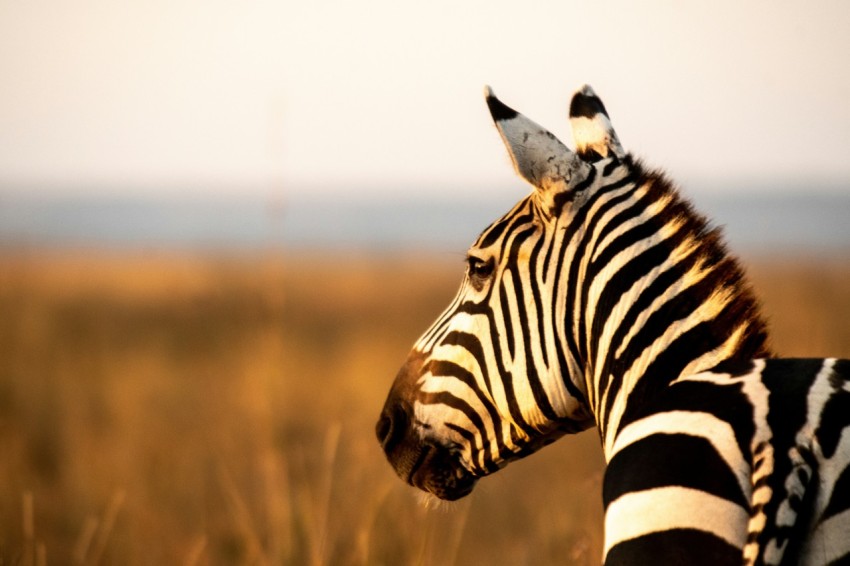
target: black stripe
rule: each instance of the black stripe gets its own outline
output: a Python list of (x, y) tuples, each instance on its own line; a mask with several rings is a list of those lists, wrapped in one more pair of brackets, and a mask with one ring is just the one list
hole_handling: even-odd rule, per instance
[(420, 339), (419, 342), (424, 344), (431, 343), (434, 338), (441, 332), (443, 328), (457, 313), (468, 282), (468, 277), (464, 276), (459, 290), (448, 307), (443, 312)]
[[(525, 419), (519, 406), (514, 387), (514, 379), (512, 373), (506, 370), (499, 358), (498, 365), (499, 363), (500, 372), (510, 415), (513, 422), (526, 436), (532, 436), (536, 434), (535, 430)], [(512, 428), (512, 438), (518, 438), (514, 433)]]
[[(785, 481), (795, 473), (795, 464), (789, 457), (792, 448), (799, 449), (796, 445), (796, 433), (806, 424), (808, 407), (808, 394), (816, 376), (822, 367), (823, 360), (767, 360), (761, 375), (762, 382), (769, 391), (767, 421), (772, 433), (770, 442), (774, 452), (774, 468), (766, 483), (772, 490), (770, 499), (764, 504), (764, 511), (767, 517), (777, 517), (779, 507), (789, 496)], [(763, 545), (775, 538), (783, 539), (789, 536), (790, 531), (768, 522), (757, 540)]]
[[(424, 404), (438, 405), (438, 404), (450, 407), (463, 413), (473, 426), (475, 426), (478, 432), (477, 438), (487, 438), (485, 426), (483, 421), (480, 416), (465, 400), (458, 397), (447, 391), (422, 393), (419, 401)], [(477, 454), (481, 447), (478, 444), (476, 437), (473, 435), (466, 439), (470, 444), (471, 454)]]
[[(512, 372), (508, 371), (503, 362), (503, 356), (499, 336), (498, 328), (495, 321), (495, 314), (489, 309), (487, 313), (490, 332), (490, 341), (494, 350), (494, 357), (496, 361), (498, 369), (498, 373), (501, 377), (504, 389), (510, 415), (512, 420), (516, 425), (527, 436), (533, 436), (536, 432), (525, 419), (519, 406), (514, 387), (514, 380)], [(512, 431), (512, 437), (514, 437), (513, 430)]]
[[(620, 422), (620, 429), (642, 416), (649, 399), (653, 398), (672, 381), (681, 375), (686, 366), (700, 356), (722, 345), (736, 329), (736, 323), (742, 318), (738, 312), (740, 305), (733, 301), (728, 304), (714, 319), (701, 322), (679, 335), (659, 354), (648, 364), (644, 373), (644, 379), (640, 380), (629, 394), (626, 408)], [(651, 316), (646, 325), (666, 323), (664, 317), (654, 322)], [(610, 414), (611, 403), (606, 409), (606, 414)]]
[(496, 121), (503, 121), (512, 119), (518, 116), (517, 112), (503, 103), (494, 96), (487, 96), (486, 101), (492, 117)]
[[(557, 416), (545, 392), (534, 360), (532, 339), (529, 334), (530, 330), (525, 295), (526, 288), (517, 269), (510, 269), (505, 271), (504, 276), (510, 278), (514, 290), (521, 340), (525, 355), (526, 363), (526, 376), (537, 406), (547, 419), (556, 420)], [(520, 251), (526, 240), (535, 233), (536, 228), (532, 226), (527, 229), (517, 233), (511, 242), (508, 262), (510, 266), (517, 266)], [(510, 318), (508, 310), (503, 313), (506, 319)], [(531, 287), (533, 291), (536, 287), (536, 283), (532, 282)]]
[(742, 560), (741, 549), (737, 548), (713, 534), (693, 529), (675, 529), (650, 534), (620, 542), (608, 551), (604, 566), (644, 566), (653, 565), (676, 566), (714, 566), (740, 564)]
[[(581, 285), (582, 292), (579, 312), (583, 313), (577, 331), (579, 336), (590, 338), (586, 328), (586, 317), (590, 288), (601, 270), (610, 263), (616, 255), (650, 237), (656, 233), (660, 227), (650, 221), (631, 228), (614, 239), (599, 255), (596, 259), (590, 262)], [(606, 235), (621, 225), (629, 223), (638, 215), (643, 213), (648, 203), (646, 198), (641, 198), (635, 204), (620, 212), (607, 224), (600, 231), (598, 242), (602, 241)], [(582, 359), (588, 360), (587, 342), (580, 343)], [(593, 254), (596, 250), (590, 249), (586, 253)], [(588, 232), (592, 231), (595, 227), (589, 227)], [(600, 210), (599, 219), (604, 212)], [(666, 255), (661, 259), (666, 259)]]
[[(647, 287), (640, 294), (630, 306), (619, 322), (618, 326), (610, 340), (609, 347), (609, 355), (604, 361), (603, 367), (595, 372), (599, 379), (597, 389), (601, 392), (607, 388), (609, 376), (613, 373), (620, 376), (625, 369), (614, 356), (614, 354), (636, 322), (639, 315), (643, 312), (674, 283), (680, 279), (696, 260), (696, 254), (691, 254), (678, 264), (663, 272)], [(656, 261), (654, 254), (659, 253), (655, 247), (642, 253), (646, 256), (637, 261), (645, 261), (650, 265), (655, 265)], [(595, 352), (598, 342), (598, 332), (594, 334), (591, 338), (592, 351)], [(604, 324), (606, 320), (602, 319), (600, 323)]]
[[(652, 247), (633, 257), (625, 264), (608, 280), (599, 296), (593, 315), (591, 330), (589, 337), (589, 345), (588, 360), (595, 360), (599, 341), (604, 327), (617, 303), (623, 294), (630, 290), (635, 283), (669, 258), (669, 252), (665, 246), (658, 245)], [(608, 357), (613, 359), (613, 352), (609, 349)]]
[[(608, 193), (619, 188), (619, 183), (615, 183), (596, 192), (576, 214), (571, 223), (567, 227), (558, 259), (556, 284), (553, 294), (553, 311), (556, 311), (557, 299), (562, 293), (566, 295), (565, 300), (565, 309), (567, 336), (567, 344), (574, 358), (582, 364), (586, 362), (576, 341), (576, 333), (572, 330), (572, 315), (575, 311), (580, 279), (579, 271), (583, 258), (587, 253), (593, 231), (596, 225), (609, 209), (632, 197), (634, 190), (628, 191), (610, 198), (600, 206), (593, 216), (589, 217), (591, 210), (597, 201), (606, 197)], [(561, 276), (567, 249), (571, 241), (577, 234), (580, 227), (584, 227), (582, 239), (577, 246), (566, 279)], [(562, 288), (565, 284), (567, 289)]]
[(850, 425), (850, 392), (843, 389), (846, 380), (850, 379), (850, 361), (837, 360), (833, 368), (833, 375), (830, 380), (833, 390), (832, 395), (824, 405), (820, 422), (816, 430), (815, 435), (823, 453), (824, 458), (831, 459), (835, 452), (843, 430)]
[[(608, 265), (616, 255), (648, 238), (657, 232), (664, 224), (653, 217), (649, 217), (645, 222), (632, 227), (619, 235), (605, 247), (591, 263), (589, 270), (591, 278), (595, 277), (599, 271)], [(647, 207), (656, 200), (648, 193), (640, 198), (631, 205), (618, 213), (601, 229), (597, 241), (597, 245), (603, 242), (608, 235), (622, 226), (632, 224), (635, 219), (645, 215)], [(593, 282), (583, 281), (585, 289)]]
[[(665, 225), (652, 218), (628, 229), (616, 237), (606, 246), (590, 264), (588, 270), (588, 275), (583, 283), (585, 291), (591, 284), (600, 271), (610, 264), (615, 257), (622, 252), (639, 244), (655, 235)], [(633, 205), (617, 214), (599, 233), (598, 243), (602, 243), (607, 235), (623, 225), (631, 224), (635, 218), (645, 214), (645, 208), (650, 204), (651, 200), (647, 198), (642, 198)]]
[(654, 434), (633, 443), (617, 452), (611, 460), (605, 474), (603, 490), (603, 501), (606, 509), (615, 500), (624, 494), (671, 486), (679, 486), (699, 490), (733, 502), (745, 509), (749, 507), (749, 503), (734, 475), (710, 441), (702, 437), (685, 434)]
[[(733, 300), (712, 322), (701, 322), (681, 335), (652, 361), (631, 394), (621, 427), (639, 415), (644, 408), (644, 402), (665, 385), (679, 376), (682, 369), (691, 361), (721, 344), (727, 339), (736, 319), (737, 305)], [(719, 288), (717, 280), (722, 274), (712, 271), (699, 282), (669, 300), (649, 316), (643, 326), (626, 345), (620, 357), (611, 362), (610, 371), (615, 375), (620, 376), (631, 367), (647, 348), (673, 323), (687, 318)], [(615, 403), (623, 380), (617, 379), (611, 383), (604, 421), (608, 423), (611, 409)]]
[(441, 344), (459, 346), (466, 350), (478, 363), (486, 389), (492, 395), (493, 390), (483, 346), (478, 336), (470, 333), (459, 331), (452, 331), (442, 340)]
[(569, 115), (570, 118), (583, 117), (592, 119), (598, 114), (608, 115), (602, 102), (597, 96), (584, 94), (580, 91), (575, 93), (570, 104)]
[(528, 285), (531, 289), (533, 298), (537, 325), (537, 334), (544, 365), (548, 368), (548, 348), (545, 342), (545, 330), (544, 325), (546, 321), (544, 314), (540, 289), (545, 283), (545, 276), (543, 281), (537, 280), (537, 275), (539, 256), (544, 244), (545, 238), (542, 231), (537, 234), (537, 239), (532, 249), (529, 260), (528, 269)]
[[(547, 281), (550, 267), (553, 265), (551, 260), (557, 239), (557, 233), (553, 233), (546, 246), (546, 252), (543, 264), (542, 278), (541, 282)], [(541, 240), (545, 240), (545, 235), (541, 235)], [(561, 240), (561, 244), (563, 245), (566, 243)]]
[[(643, 353), (673, 323), (687, 318), (718, 289), (715, 274), (710, 273), (686, 290), (673, 297), (650, 314), (642, 328), (634, 334), (621, 355), (611, 363), (611, 372), (615, 375), (621, 375), (632, 366)], [(710, 350), (710, 344), (718, 345), (718, 340), (711, 340), (709, 345), (704, 339), (697, 344), (689, 344), (680, 338), (676, 340), (686, 348), (687, 355), (669, 354), (675, 357), (676, 365), (680, 370), (699, 355)], [(679, 376), (679, 371), (674, 372), (669, 368), (664, 368), (661, 372), (651, 373), (647, 370), (636, 388), (649, 390), (651, 382), (658, 381), (652, 385), (652, 390), (656, 391)], [(623, 380), (616, 380), (611, 385), (604, 421), (608, 423), (608, 416)], [(699, 331), (705, 335), (711, 335), (710, 328), (707, 323), (700, 323), (685, 334), (696, 337)], [(729, 323), (725, 326), (718, 323), (717, 334), (722, 337), (720, 343), (728, 337)], [(668, 345), (665, 352), (674, 351), (673, 345)], [(638, 409), (637, 405), (628, 409)], [(684, 364), (680, 363), (690, 356)]]
[(568, 190), (564, 190), (556, 193), (552, 200), (552, 206), (549, 212), (552, 216), (557, 217), (561, 216), (564, 206), (568, 203), (573, 201), (578, 194), (580, 194), (594, 183), (597, 173), (596, 167), (590, 167), (587, 177), (582, 180), (574, 186), (570, 186)]
[(590, 187), (594, 183), (597, 173), (596, 167), (591, 167), (588, 172), (588, 175), (582, 180), (574, 186), (570, 187), (569, 192), (573, 194), (578, 194)]
[[(505, 325), (505, 330), (511, 360), (515, 358), (516, 346), (513, 325), (508, 297), (506, 292), (505, 279), (510, 277), (517, 299), (517, 307), (521, 324), (523, 320), (524, 301), (522, 301), (522, 285), (518, 283), (511, 268), (517, 264), (519, 249), (527, 237), (537, 229), (532, 225), (524, 229), (517, 228), (534, 220), (530, 215), (522, 215), (515, 218), (508, 235), (502, 242), (499, 258), (508, 255), (508, 269), (504, 270), (499, 285), (499, 300), (501, 315)], [(521, 329), (525, 330), (524, 324)]]
[[(500, 422), (499, 414), (487, 393), (483, 392), (476, 381), (474, 375), (466, 369), (451, 361), (439, 360), (431, 360), (423, 369), (423, 373), (429, 371), (435, 376), (452, 377), (465, 384), (475, 393), (476, 397), (488, 412), (491, 421), (495, 424)], [(487, 438), (486, 430), (482, 428), (482, 438)], [(484, 367), (484, 359), (479, 360), (479, 367)], [(451, 333), (450, 336), (457, 336), (459, 333)], [(444, 339), (443, 343), (451, 343)], [(486, 373), (486, 366), (483, 371)]]
[[(602, 325), (607, 319), (611, 309), (624, 292), (628, 291), (636, 281), (666, 261), (682, 236), (676, 234), (633, 257), (617, 272), (612, 275), (601, 295), (594, 314), (595, 319), (601, 318)], [(638, 244), (655, 234), (661, 226), (652, 226), (650, 221), (625, 232), (615, 239), (589, 266), (583, 284), (582, 312), (586, 311), (590, 287), (603, 269), (622, 251)], [(638, 203), (617, 215), (617, 222), (631, 222), (633, 214), (643, 213), (647, 203), (642, 198)], [(599, 339), (598, 332), (591, 332), (590, 338), (594, 343)], [(578, 330), (582, 333), (586, 330), (582, 327)], [(612, 220), (611, 229), (616, 228)]]
[[(762, 381), (769, 391), (769, 406), (767, 421), (773, 433), (773, 439), (784, 439), (789, 445), (795, 442), (796, 433), (805, 425), (807, 416), (807, 395), (823, 364), (822, 359), (784, 359), (780, 360), (767, 360), (762, 374)], [(774, 442), (773, 446), (775, 451), (782, 448)]]
[[(506, 290), (505, 281), (504, 276), (499, 285), (499, 299), (501, 315), (505, 329), (504, 333), (508, 344), (508, 352), (511, 359), (515, 359), (515, 349), (513, 325), (513, 320)], [(494, 342), (498, 340), (498, 336), (494, 336)]]
[[(501, 379), (504, 389), (510, 415), (513, 422), (528, 436), (532, 436), (537, 433), (525, 420), (520, 410), (513, 386), (513, 377), (504, 365), (502, 349), (499, 339), (500, 334), (493, 311), (489, 307), (490, 296), (493, 292), (491, 286), (491, 291), (481, 303), (466, 301), (458, 307), (458, 312), (463, 312), (472, 315), (483, 315), (487, 317), (487, 325), (490, 333), (489, 338), (493, 351), (494, 359), (497, 365), (497, 374)], [(515, 431), (511, 430), (512, 438), (516, 437)]]
[(607, 177), (611, 175), (616, 169), (620, 167), (621, 163), (615, 154), (610, 156), (611, 161), (608, 162), (603, 168), (602, 173), (603, 177)]
[(507, 216), (497, 221), (487, 228), (480, 238), (476, 246), (481, 249), (487, 248), (495, 244), (504, 233), (513, 230), (519, 224), (527, 223), (533, 221), (533, 216), (526, 213)]
[(650, 410), (646, 412), (644, 416), (676, 410), (697, 412), (709, 414), (729, 424), (734, 432), (737, 443), (745, 462), (753, 461), (751, 444), (755, 433), (754, 409), (740, 382), (733, 382), (723, 385), (708, 382), (692, 381), (681, 381), (664, 388), (653, 400)]
[[(552, 301), (552, 312), (558, 313), (558, 296), (565, 295), (564, 321), (566, 348), (578, 363), (583, 363), (579, 353), (572, 325), (572, 315), (574, 308), (576, 282), (578, 278), (578, 265), (581, 261), (581, 256), (577, 253), (572, 259), (572, 263), (568, 266), (569, 270), (566, 278), (562, 275), (567, 251), (571, 241), (576, 235), (579, 227), (583, 225), (592, 207), (598, 200), (607, 197), (611, 191), (620, 189), (625, 183), (631, 181), (628, 176), (619, 182), (603, 187), (594, 193), (582, 207), (576, 211), (575, 215), (565, 229), (557, 258)], [(570, 378), (570, 374), (564, 347), (556, 348), (560, 371), (570, 395), (577, 399), (581, 404), (586, 405), (586, 397)], [(613, 197), (601, 207), (606, 209), (631, 197), (634, 190)]]

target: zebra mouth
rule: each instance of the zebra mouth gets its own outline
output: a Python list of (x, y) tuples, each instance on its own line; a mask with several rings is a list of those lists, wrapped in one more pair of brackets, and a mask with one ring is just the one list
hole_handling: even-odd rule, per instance
[(427, 443), (420, 444), (420, 450), (406, 478), (407, 483), (444, 500), (453, 501), (468, 495), (473, 489), (477, 480), (461, 463), (456, 455), (451, 454), (450, 451), (439, 445)]

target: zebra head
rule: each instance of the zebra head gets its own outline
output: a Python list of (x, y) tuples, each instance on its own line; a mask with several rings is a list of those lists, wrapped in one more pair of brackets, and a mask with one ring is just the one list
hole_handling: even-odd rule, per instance
[(398, 475), (410, 484), (444, 499), (454, 500), (471, 492), (476, 480), (570, 432), (578, 432), (595, 424), (588, 404), (582, 364), (571, 354), (565, 317), (555, 314), (564, 310), (562, 281), (557, 275), (564, 261), (563, 247), (572, 209), (578, 206), (605, 168), (607, 176), (625, 155), (600, 100), (587, 85), (573, 96), (570, 113), (577, 153), (570, 150), (550, 132), (502, 103), (488, 87), (485, 100), (518, 174), (533, 186), (533, 190), (508, 213), (485, 229), (468, 251), (466, 272), (456, 298), (417, 343), (395, 379), (376, 428), (378, 439)]

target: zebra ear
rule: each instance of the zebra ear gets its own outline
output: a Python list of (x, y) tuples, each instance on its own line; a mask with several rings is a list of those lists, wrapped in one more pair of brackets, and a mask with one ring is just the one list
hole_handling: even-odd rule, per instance
[(553, 196), (558, 193), (566, 191), (572, 186), (585, 179), (589, 173), (590, 165), (584, 162), (547, 130), (509, 107), (496, 98), (490, 86), (485, 89), (486, 101), (493, 119), (502, 138), (518, 174), (535, 187), (545, 196)]
[(588, 84), (575, 93), (570, 104), (569, 115), (574, 140), (579, 156), (586, 160), (593, 161), (613, 155), (619, 158), (625, 157), (625, 153), (612, 126), (606, 110), (602, 102)]

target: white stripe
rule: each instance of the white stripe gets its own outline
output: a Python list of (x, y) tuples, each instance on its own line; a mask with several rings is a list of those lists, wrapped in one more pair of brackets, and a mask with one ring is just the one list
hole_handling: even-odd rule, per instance
[[(591, 261), (595, 261), (604, 250), (616, 238), (627, 231), (648, 221), (648, 217), (635, 218), (628, 222), (622, 223), (606, 235), (602, 241), (598, 241), (601, 233), (617, 215), (627, 208), (632, 206), (644, 196), (652, 184), (648, 183), (639, 187), (630, 198), (622, 201), (610, 209), (600, 218), (589, 242), (590, 248), (595, 250), (591, 257)], [(628, 185), (607, 195), (606, 199), (599, 199), (597, 209), (625, 192), (632, 190), (632, 185)], [(596, 212), (594, 209), (588, 217), (591, 218), (595, 216)], [(670, 199), (661, 199), (665, 206)], [(652, 209), (652, 217), (659, 211)]]
[(414, 348), (421, 352), (429, 352), (436, 342), (437, 337), (444, 335), (447, 328), (447, 324), (466, 292), (468, 279), (464, 277), (459, 290), (448, 307), (440, 314), (436, 320), (415, 343)]
[[(588, 291), (587, 308), (584, 313), (585, 321), (589, 328), (597, 309), (597, 301), (613, 275), (621, 270), (631, 260), (647, 250), (670, 238), (676, 231), (681, 223), (678, 219), (674, 219), (659, 228), (649, 236), (634, 243), (616, 254), (600, 271), (594, 278)], [(603, 253), (603, 249), (597, 253)]]
[(665, 290), (663, 294), (657, 297), (648, 308), (641, 313), (615, 353), (615, 357), (621, 357), (630, 344), (635, 335), (640, 331), (650, 316), (671, 300), (679, 296), (685, 291), (702, 280), (706, 275), (710, 273), (710, 269), (705, 267), (705, 261), (699, 260), (678, 280)]
[(749, 517), (745, 509), (729, 501), (695, 489), (679, 487), (665, 487), (623, 495), (608, 506), (605, 517), (605, 533), (604, 556), (608, 554), (609, 550), (621, 542), (649, 534), (677, 528), (694, 529), (712, 533), (735, 547), (742, 548), (746, 539), (746, 525)]
[[(848, 466), (848, 455), (850, 455), (850, 429), (844, 428), (840, 434), (834, 455), (829, 459), (822, 458), (819, 463), (817, 471), (819, 479), (819, 488), (816, 513), (822, 514), (834, 495), (836, 483), (841, 474)], [(850, 533), (850, 522), (844, 526), (846, 533)], [(820, 447), (818, 446), (816, 454), (820, 455)], [(850, 516), (845, 519), (850, 521)], [(832, 521), (830, 518), (827, 522)]]
[(664, 413), (659, 413), (632, 423), (627, 426), (618, 434), (614, 443), (612, 456), (624, 448), (635, 442), (654, 434), (678, 434), (682, 433), (707, 439), (717, 451), (728, 467), (735, 475), (745, 499), (749, 501), (751, 488), (749, 468), (738, 446), (734, 430), (730, 424), (708, 413), (692, 411), (671, 411)]
[[(684, 241), (670, 254), (672, 265), (663, 266), (654, 269), (633, 284), (629, 290), (622, 294), (607, 320), (598, 341), (598, 351), (596, 355), (597, 362), (595, 366), (600, 369), (605, 366), (604, 360), (608, 358), (610, 354), (609, 349), (613, 335), (621, 326), (623, 317), (630, 307), (634, 304), (642, 290), (661, 273), (668, 271), (675, 264), (683, 260), (696, 249), (693, 241)], [(607, 403), (607, 394), (613, 379), (609, 379), (605, 392), (601, 392), (592, 400), (594, 412), (598, 414), (603, 406)], [(602, 374), (596, 374), (594, 378), (594, 383), (601, 383)], [(673, 287), (684, 284), (681, 278)], [(636, 329), (632, 328), (629, 335), (634, 333)], [(617, 355), (622, 355), (621, 350)]]
[(723, 344), (693, 360), (682, 370), (681, 375), (685, 376), (708, 370), (723, 361), (731, 358), (742, 342), (742, 337), (749, 327), (750, 322), (744, 321), (731, 332)]
[(820, 420), (825, 403), (831, 398), (834, 392), (834, 388), (830, 380), (833, 374), (833, 367), (836, 360), (832, 358), (823, 359), (822, 365), (809, 391), (807, 402), (808, 421), (799, 433), (797, 438), (798, 442), (803, 441), (808, 441), (812, 436), (816, 427), (820, 425)]
[(508, 312), (502, 312), (499, 318), (503, 321), (510, 319), (513, 331), (514, 357), (512, 359), (508, 343), (507, 328), (499, 328), (499, 335), (500, 345), (502, 349), (502, 362), (505, 368), (510, 368), (515, 400), (521, 411), (523, 419), (530, 425), (538, 428), (548, 426), (550, 422), (543, 414), (535, 399), (529, 379), (529, 364), (534, 362), (526, 358), (524, 328), (521, 321), (520, 310), (526, 307), (518, 303), (518, 297), (512, 278), (504, 276), (505, 294), (508, 306)]
[(631, 366), (621, 377), (622, 383), (612, 407), (604, 433), (604, 449), (606, 453), (610, 452), (614, 436), (619, 427), (630, 394), (645, 372), (648, 365), (670, 344), (677, 338), (694, 327), (701, 322), (715, 318), (720, 311), (733, 299), (732, 289), (726, 288), (715, 293), (707, 300), (702, 303), (686, 318), (671, 324), (660, 337), (655, 340), (649, 347), (645, 348)]
[(809, 565), (829, 563), (850, 553), (850, 537), (848, 533), (850, 526), (850, 510), (846, 510), (829, 518), (818, 526), (804, 548), (802, 554), (801, 564)]

